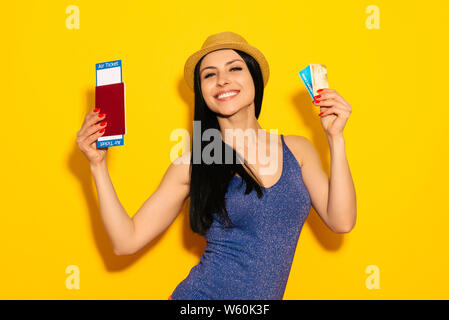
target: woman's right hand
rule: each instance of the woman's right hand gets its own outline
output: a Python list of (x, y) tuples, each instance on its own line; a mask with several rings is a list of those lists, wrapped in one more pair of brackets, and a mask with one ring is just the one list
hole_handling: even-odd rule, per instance
[(101, 109), (97, 108), (86, 115), (84, 122), (81, 128), (78, 132), (76, 141), (80, 149), (85, 155), (90, 162), (91, 165), (98, 165), (106, 161), (106, 155), (108, 148), (104, 148), (96, 149), (96, 140), (104, 134), (106, 130), (102, 130), (107, 127), (107, 123), (108, 122), (104, 121), (106, 114), (100, 114), (100, 110)]

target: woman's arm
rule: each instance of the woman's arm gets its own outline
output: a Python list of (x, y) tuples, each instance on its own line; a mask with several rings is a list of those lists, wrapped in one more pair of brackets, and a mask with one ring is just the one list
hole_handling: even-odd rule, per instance
[[(171, 163), (166, 172), (158, 188), (145, 202), (135, 215), (131, 219), (122, 206), (116, 194), (110, 178), (106, 164), (98, 166), (90, 166), (97, 188), (101, 215), (108, 234), (112, 242), (114, 252), (118, 255), (124, 255), (133, 254), (150, 242), (166, 229), (174, 220), (182, 208), (184, 202), (188, 196), (190, 188), (190, 184), (189, 165), (182, 163), (179, 164)], [(186, 157), (190, 160), (190, 155), (188, 153), (179, 158)]]
[(91, 165), (91, 170), (96, 186), (98, 197), (101, 216), (107, 232), (111, 241), (115, 253), (118, 254), (126, 250), (129, 244), (129, 240), (132, 236), (134, 232), (133, 222), (122, 206), (117, 196), (110, 178), (106, 162), (105, 161), (97, 165)]
[(129, 246), (127, 254), (132, 254), (144, 247), (170, 226), (180, 212), (190, 192), (190, 164), (191, 153), (187, 152), (182, 156), (177, 158), (174, 162), (170, 164), (157, 190), (145, 201), (141, 207), (133, 217), (134, 227), (134, 233)]
[(344, 232), (348, 232), (352, 230), (356, 222), (356, 214), (357, 210), (355, 189), (346, 155), (345, 146), (345, 141), (342, 135), (333, 137), (328, 136), (331, 159), (330, 172), (329, 195), (327, 210), (328, 218), (331, 224)]
[(345, 147), (345, 142), (343, 136), (343, 130), (352, 111), (351, 105), (334, 89), (324, 88), (316, 91), (320, 94), (315, 96), (313, 103), (320, 108), (321, 123), (328, 139), (330, 151), (331, 159), (330, 181), (322, 169), (319, 157), (313, 145), (306, 138), (304, 145), (304, 153), (303, 176), (312, 199), (312, 203), (316, 206), (317, 211), (329, 227), (334, 231), (340, 233), (346, 233), (353, 229), (356, 222), (356, 197), (355, 190), (346, 156)]
[(289, 145), (296, 158), (301, 160), (301, 167), (302, 177), (311, 199), (312, 206), (327, 226), (333, 231), (337, 233), (347, 233), (354, 227), (355, 223), (356, 213), (355, 192), (346, 157), (344, 147), (344, 140), (328, 138), (329, 142), (331, 158), (331, 173), (330, 182), (328, 176), (322, 167), (321, 160), (317, 151), (312, 143), (306, 137), (293, 135), (288, 135)]
[(345, 232), (349, 232), (354, 227), (356, 220), (356, 199), (355, 190), (346, 156), (345, 147), (345, 142), (343, 136), (343, 131), (352, 111), (351, 105), (334, 89), (324, 88), (317, 91), (320, 94), (314, 97), (314, 104), (320, 107), (320, 111), (321, 123), (328, 139), (331, 157), (331, 168), (329, 190), (329, 196), (327, 206), (327, 213), (329, 221), (336, 228)]

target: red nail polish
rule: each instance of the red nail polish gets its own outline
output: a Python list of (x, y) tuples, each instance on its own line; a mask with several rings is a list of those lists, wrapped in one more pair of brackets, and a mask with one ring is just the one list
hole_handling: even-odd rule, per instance
[(103, 133), (105, 130), (105, 128), (104, 128), (99, 131), (101, 133)]
[(104, 121), (99, 125), (101, 126), (105, 126), (107, 122), (108, 121)]
[(314, 100), (313, 103), (318, 103), (319, 101)]
[(319, 92), (323, 91), (323, 89), (319, 89), (319, 90), (316, 91)]
[(325, 112), (320, 112), (322, 113), (318, 114), (320, 116)]
[(107, 115), (104, 113), (97, 115), (101, 118)]
[(97, 108), (92, 111), (95, 112), (95, 113), (100, 111), (100, 108)]
[(321, 95), (318, 95), (313, 98), (315, 99), (321, 98)]

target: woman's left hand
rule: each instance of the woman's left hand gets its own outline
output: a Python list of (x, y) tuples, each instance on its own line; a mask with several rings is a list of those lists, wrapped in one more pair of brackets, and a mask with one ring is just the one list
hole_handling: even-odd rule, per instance
[(350, 104), (341, 97), (334, 89), (324, 88), (317, 91), (318, 95), (314, 97), (314, 102), (313, 102), (316, 106), (320, 106), (320, 112), (322, 112), (321, 118), (321, 122), (324, 129), (327, 135), (332, 137), (342, 135), (344, 127), (352, 111)]

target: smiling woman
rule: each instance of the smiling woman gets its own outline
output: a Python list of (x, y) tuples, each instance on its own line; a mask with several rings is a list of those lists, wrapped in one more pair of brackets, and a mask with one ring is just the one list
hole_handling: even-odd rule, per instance
[[(247, 149), (266, 148), (265, 144), (275, 146), (269, 151), (277, 153), (281, 149), (280, 157), (275, 157), (276, 174), (261, 179), (257, 164), (250, 166), (241, 154), (221, 138), (221, 163), (206, 164), (200, 156), (199, 163), (193, 161), (194, 153), (191, 154), (190, 194), (190, 225), (193, 231), (205, 236), (207, 245), (199, 263), (191, 269), (190, 273), (175, 289), (171, 295), (172, 299), (282, 299), (285, 289), (300, 231), (310, 209), (310, 197), (301, 179), (301, 167), (284, 140), (284, 136), (269, 134), (260, 127), (257, 120), (260, 114), (264, 89), (268, 79), (268, 64), (260, 51), (250, 45), (240, 36), (230, 31), (208, 37), (201, 50), (190, 56), (185, 65), (185, 79), (195, 92), (194, 124), (200, 122), (199, 136), (203, 137), (206, 131), (212, 129), (220, 130), (222, 138), (226, 130), (248, 130), (256, 137), (255, 142), (248, 142)], [(193, 150), (202, 155), (208, 141), (193, 138)], [(230, 164), (224, 157), (230, 149), (234, 161)]]
[[(160, 235), (175, 219), (181, 210), (186, 199), (190, 197), (189, 218), (191, 230), (205, 237), (207, 244), (200, 261), (177, 286), (168, 300), (213, 299), (282, 299), (284, 294), (299, 236), (312, 204), (332, 230), (347, 232), (355, 222), (354, 199), (342, 142), (339, 136), (329, 139), (332, 149), (331, 158), (337, 170), (331, 170), (334, 178), (330, 188), (328, 178), (319, 165), (319, 158), (312, 145), (294, 136), (285, 139), (283, 134), (267, 133), (258, 123), (264, 91), (268, 78), (268, 64), (262, 54), (239, 35), (231, 32), (224, 32), (209, 37), (201, 49), (189, 57), (184, 68), (186, 81), (195, 93), (193, 152), (187, 152), (170, 164), (159, 186), (131, 219), (118, 200), (108, 173), (105, 155), (90, 146), (96, 138), (98, 116), (94, 111), (88, 115), (77, 138), (81, 150), (91, 157), (91, 169), (98, 192), (101, 215), (117, 255), (133, 254)], [(345, 102), (334, 90), (324, 89), (317, 98), (321, 106), (334, 104), (330, 98), (335, 97)], [(267, 163), (260, 159), (245, 159), (245, 155), (261, 149), (268, 151), (268, 174), (265, 167)], [(244, 132), (249, 139), (239, 146), (227, 139), (229, 132)], [(341, 130), (345, 118), (338, 117), (339, 122), (325, 124), (331, 133)], [(213, 149), (203, 137), (210, 136), (214, 132)], [(346, 114), (345, 104), (335, 112)], [(295, 157), (299, 149), (308, 154)]]
[[(197, 62), (194, 73), (195, 85), (195, 108), (194, 121), (201, 122), (201, 137), (208, 129), (216, 129), (222, 131), (233, 128), (229, 120), (234, 115), (240, 114), (246, 118), (250, 117), (256, 123), (260, 114), (264, 90), (263, 77), (258, 62), (252, 57), (243, 51), (227, 49), (221, 49), (210, 52)], [(193, 164), (191, 178), (191, 199), (190, 214), (192, 230), (204, 236), (212, 221), (212, 213), (217, 210), (223, 222), (227, 227), (232, 224), (227, 214), (224, 202), (224, 196), (231, 178), (237, 174), (243, 177), (248, 186), (250, 192), (255, 188), (260, 198), (262, 194), (262, 184), (245, 161), (243, 165), (236, 163), (238, 156), (233, 148), (232, 150), (234, 164), (213, 166), (204, 163)], [(238, 94), (220, 99), (220, 94), (229, 92), (238, 92)], [(223, 156), (230, 146), (222, 141)], [(204, 72), (201, 77), (199, 70), (214, 69), (214, 73)], [(235, 65), (239, 64), (241, 71), (232, 71)], [(223, 181), (223, 186), (218, 188), (215, 181)], [(200, 151), (206, 146), (206, 141), (201, 141)], [(209, 208), (205, 209), (204, 198), (209, 204)], [(211, 77), (206, 78), (210, 73)], [(198, 186), (202, 186), (201, 191)]]
[[(243, 105), (248, 106), (254, 102), (255, 92), (255, 87), (253, 77), (257, 77), (257, 62), (243, 51), (226, 49), (220, 49), (210, 53), (199, 60), (198, 64), (201, 70), (198, 75), (199, 80), (201, 84), (201, 93), (208, 108), (212, 111), (220, 115), (226, 116), (236, 112), (239, 107)], [(212, 62), (222, 60), (226, 61), (222, 65)], [(233, 83), (227, 85), (226, 82)], [(263, 95), (263, 88), (261, 93)]]

